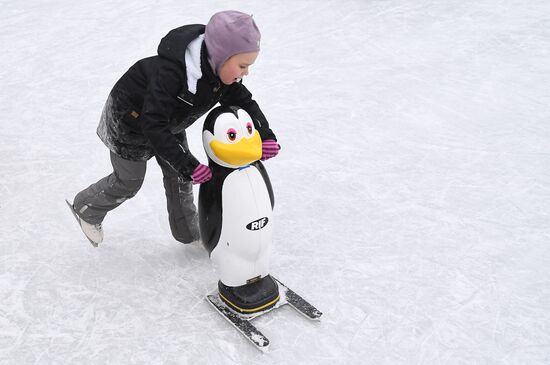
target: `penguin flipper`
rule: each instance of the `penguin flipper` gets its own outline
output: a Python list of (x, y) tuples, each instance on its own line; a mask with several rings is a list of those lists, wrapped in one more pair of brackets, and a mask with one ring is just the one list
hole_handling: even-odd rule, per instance
[(262, 162), (258, 160), (251, 165), (256, 167), (260, 173), (264, 181), (268, 191), (271, 203), (272, 210), (274, 207), (274, 195), (272, 185), (270, 181), (269, 176)]
[(222, 183), (217, 182), (215, 175), (212, 180), (206, 183), (201, 184), (199, 193), (201, 197), (199, 200), (199, 225), (202, 242), (209, 254), (213, 251), (217, 244), (221, 235), (222, 219), (222, 200), (221, 193)]

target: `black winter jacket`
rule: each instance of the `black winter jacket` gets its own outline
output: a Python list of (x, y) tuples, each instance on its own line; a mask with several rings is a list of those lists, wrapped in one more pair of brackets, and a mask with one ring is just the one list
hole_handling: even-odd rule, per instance
[(207, 50), (203, 41), (200, 54), (202, 76), (198, 81), (195, 95), (188, 91), (185, 52), (188, 44), (204, 32), (205, 26), (197, 24), (184, 26), (170, 31), (161, 41), (158, 48), (158, 55), (140, 60), (129, 69), (118, 81), (113, 88), (105, 105), (97, 132), (99, 137), (111, 151), (125, 159), (134, 160), (147, 160), (156, 155), (167, 162), (184, 177), (189, 177), (199, 162), (190, 152), (184, 142), (185, 137), (184, 130), (219, 102), (223, 105), (237, 105), (247, 111), (253, 119), (262, 139), (276, 139), (264, 115), (250, 93), (241, 82), (225, 86), (214, 73), (207, 59)]

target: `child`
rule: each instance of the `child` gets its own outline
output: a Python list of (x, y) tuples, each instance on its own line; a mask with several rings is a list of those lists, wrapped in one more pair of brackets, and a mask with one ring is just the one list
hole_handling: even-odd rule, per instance
[(247, 75), (260, 50), (260, 32), (251, 16), (237, 11), (223, 11), (213, 15), (206, 26), (197, 24), (183, 26), (169, 32), (161, 41), (158, 48), (158, 55), (140, 60), (120, 78), (111, 91), (103, 111), (97, 131), (99, 137), (109, 149), (113, 172), (76, 195), (73, 207), (85, 235), (95, 246), (103, 240), (102, 222), (106, 214), (137, 193), (144, 180), (147, 160), (154, 156), (162, 170), (171, 231), (175, 239), (185, 244), (200, 240), (196, 207), (193, 202), (192, 185), (207, 182), (212, 176), (209, 167), (200, 163), (189, 151), (184, 130), (217, 104), (239, 106), (248, 112), (253, 119), (262, 139), (263, 160), (274, 157), (280, 148), (264, 115), (250, 93), (242, 83), (242, 78)]

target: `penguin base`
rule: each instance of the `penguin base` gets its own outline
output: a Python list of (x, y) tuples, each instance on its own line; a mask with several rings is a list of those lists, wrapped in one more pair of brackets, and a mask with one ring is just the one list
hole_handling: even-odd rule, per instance
[(274, 306), (280, 300), (278, 284), (268, 275), (254, 282), (236, 287), (230, 287), (225, 285), (219, 280), (218, 285), (220, 299), (232, 309), (238, 313), (249, 314), (266, 310)]

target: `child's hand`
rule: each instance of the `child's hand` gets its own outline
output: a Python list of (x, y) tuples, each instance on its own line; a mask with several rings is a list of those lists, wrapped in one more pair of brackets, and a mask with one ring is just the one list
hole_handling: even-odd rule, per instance
[(277, 155), (280, 149), (280, 145), (274, 140), (270, 139), (262, 141), (262, 155), (261, 160), (264, 161)]
[(209, 181), (212, 177), (212, 173), (209, 167), (203, 164), (199, 164), (193, 171), (191, 175), (193, 185), (194, 184), (200, 184)]

